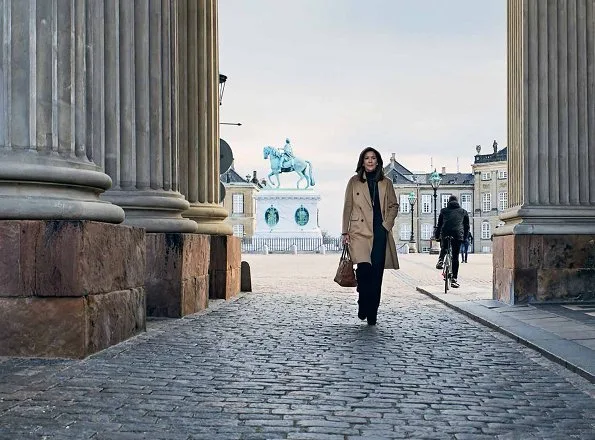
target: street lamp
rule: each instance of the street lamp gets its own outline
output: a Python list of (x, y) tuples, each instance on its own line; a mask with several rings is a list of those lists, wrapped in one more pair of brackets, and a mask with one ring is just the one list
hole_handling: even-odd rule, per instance
[(416, 200), (416, 197), (415, 192), (411, 191), (408, 197), (408, 199), (411, 210), (411, 228), (410, 243), (409, 252), (412, 253), (416, 252), (417, 249), (416, 249), (414, 237), (414, 208)]
[(438, 243), (435, 239), (436, 234), (437, 216), (437, 191), (441, 183), (441, 178), (439, 174), (435, 169), (431, 174), (429, 179), (433, 190), (434, 204), (434, 225), (433, 230), (434, 234), (430, 251), (430, 254), (439, 254), (440, 250), (438, 244)]
[(227, 76), (223, 74), (219, 74), (219, 102), (220, 106), (222, 103), (222, 99), (226, 82), (227, 78)]

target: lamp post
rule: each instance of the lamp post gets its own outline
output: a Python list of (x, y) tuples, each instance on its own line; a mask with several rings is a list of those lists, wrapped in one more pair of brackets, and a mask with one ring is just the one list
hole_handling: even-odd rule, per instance
[(434, 225), (433, 229), (434, 235), (432, 238), (430, 254), (440, 254), (440, 247), (438, 242), (434, 239), (435, 237), (437, 221), (437, 191), (441, 183), (441, 178), (435, 169), (431, 174), (429, 179), (433, 190), (434, 204)]
[(411, 191), (408, 197), (408, 199), (411, 210), (411, 232), (409, 244), (409, 253), (416, 253), (417, 249), (414, 237), (414, 208), (416, 200), (416, 196), (415, 192)]

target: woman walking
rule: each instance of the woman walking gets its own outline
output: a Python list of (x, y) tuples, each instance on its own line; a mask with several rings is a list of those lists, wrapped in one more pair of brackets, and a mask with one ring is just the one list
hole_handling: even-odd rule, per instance
[(392, 183), (384, 177), (382, 159), (380, 153), (372, 147), (367, 147), (360, 154), (356, 169), (357, 174), (350, 178), (346, 188), (342, 221), (342, 233), (343, 243), (348, 245), (353, 262), (357, 264), (356, 273), (359, 297), (358, 317), (372, 325), (376, 325), (384, 269), (399, 269), (399, 264), (392, 230), (399, 206)]

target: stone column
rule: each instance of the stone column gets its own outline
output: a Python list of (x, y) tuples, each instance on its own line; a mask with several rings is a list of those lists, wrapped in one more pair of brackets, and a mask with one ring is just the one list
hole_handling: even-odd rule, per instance
[(101, 169), (101, 147), (93, 136), (96, 128), (91, 117), (103, 101), (92, 75), (97, 74), (97, 66), (92, 57), (96, 52), (99, 27), (86, 19), (86, 14), (95, 7), (93, 1), (61, 2), (38, 0), (4, 0), (0, 5), (1, 12), (0, 33), (2, 40), (0, 47), (0, 200), (0, 219), (41, 219), (94, 220), (119, 224), (124, 218), (124, 213), (120, 207), (99, 199), (99, 195), (110, 187), (112, 181)]
[(105, 194), (104, 198), (124, 208), (126, 215), (125, 224), (145, 228), (147, 232), (195, 232), (196, 222), (182, 217), (181, 213), (189, 208), (189, 204), (178, 190), (177, 173), (177, 152), (172, 139), (172, 71), (171, 52), (173, 31), (172, 27), (171, 2), (167, 0), (130, 1), (106, 0), (106, 29), (105, 33), (106, 49), (106, 90), (111, 89), (107, 96), (108, 120), (106, 124), (106, 171), (114, 182), (113, 188)]
[(494, 238), (494, 298), (513, 303), (595, 299), (595, 0), (508, 0), (508, 165), (510, 209), (500, 216), (506, 225), (497, 229)]
[(176, 87), (176, 108), (179, 149), (181, 158), (180, 177), (180, 186), (182, 192), (190, 203), (190, 207), (183, 215), (198, 222), (198, 233), (214, 235), (232, 235), (231, 226), (222, 222), (227, 216), (227, 211), (219, 204), (219, 159), (218, 44), (217, 21), (217, 0), (178, 0), (177, 5), (178, 30), (177, 35), (176, 65), (179, 70)]
[(109, 223), (121, 223), (125, 212), (118, 206), (99, 199), (99, 195), (111, 186), (111, 178), (102, 172), (105, 161), (103, 152), (104, 142), (105, 84), (113, 88), (107, 80), (104, 84), (103, 53), (104, 14), (102, 0), (2, 0), (0, 4), (0, 36), (0, 178), (0, 351), (0, 355), (82, 357), (128, 338), (145, 329), (145, 297), (143, 286), (145, 267), (145, 234), (143, 230)]
[[(173, 61), (176, 37), (177, 0), (106, 0), (106, 75), (115, 83), (106, 103), (113, 116), (106, 123), (106, 170), (114, 182), (114, 187), (103, 196), (107, 199), (123, 207), (126, 213), (125, 223), (146, 229), (146, 264), (145, 283), (148, 315), (178, 317), (197, 312), (207, 306), (208, 288), (209, 237), (190, 234), (197, 231), (197, 222), (181, 216), (190, 206), (179, 190), (179, 170), (188, 168), (187, 155), (179, 161), (178, 142), (179, 137), (176, 129), (174, 84), (178, 73)], [(196, 124), (188, 126), (196, 131)], [(196, 60), (184, 60), (190, 64)]]

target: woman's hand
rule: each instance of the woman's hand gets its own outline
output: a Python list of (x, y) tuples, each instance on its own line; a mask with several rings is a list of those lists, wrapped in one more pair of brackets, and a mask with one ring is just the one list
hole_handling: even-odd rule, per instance
[(350, 243), (350, 237), (348, 233), (344, 234), (342, 234), (342, 244), (345, 245), (349, 245)]

